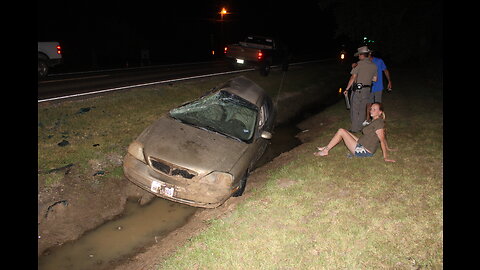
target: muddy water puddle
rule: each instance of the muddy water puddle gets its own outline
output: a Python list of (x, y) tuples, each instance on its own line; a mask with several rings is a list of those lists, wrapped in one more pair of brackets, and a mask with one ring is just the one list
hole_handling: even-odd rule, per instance
[(187, 222), (189, 217), (198, 209), (196, 208), (172, 202), (163, 199), (157, 198), (145, 206), (139, 206), (138, 202), (134, 201), (127, 201), (126, 207), (124, 213), (117, 218), (104, 224), (92, 231), (87, 233), (78, 240), (64, 244), (60, 247), (53, 249), (46, 255), (41, 256), (38, 261), (38, 270), (61, 269), (77, 270), (84, 269), (101, 269), (107, 267), (109, 263), (123, 257), (131, 254), (143, 247), (154, 243), (170, 232), (183, 225)]

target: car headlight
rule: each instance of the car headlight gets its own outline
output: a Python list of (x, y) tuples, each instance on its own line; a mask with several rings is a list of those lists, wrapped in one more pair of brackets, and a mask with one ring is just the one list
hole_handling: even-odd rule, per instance
[(200, 179), (199, 182), (201, 182), (212, 185), (216, 185), (220, 186), (229, 187), (232, 185), (233, 181), (233, 177), (231, 174), (222, 172), (213, 172)]
[(137, 141), (135, 141), (131, 143), (128, 148), (128, 153), (129, 153), (137, 159), (145, 163), (146, 163), (144, 156), (143, 148), (144, 148), (143, 144)]

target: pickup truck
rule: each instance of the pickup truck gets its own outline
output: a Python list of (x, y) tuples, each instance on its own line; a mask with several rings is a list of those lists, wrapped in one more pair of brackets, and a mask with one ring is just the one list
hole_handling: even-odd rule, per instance
[(288, 50), (285, 45), (272, 39), (273, 38), (258, 36), (248, 36), (245, 41), (225, 46), (224, 53), (226, 57), (235, 67), (242, 66), (254, 66), (258, 68), (262, 76), (267, 76), (270, 70), (271, 65), (276, 64), (282, 64), (282, 70), (287, 72), (288, 66)]
[(62, 58), (62, 53), (60, 44), (57, 42), (38, 42), (38, 78), (44, 78), (48, 73), (50, 68), (62, 63), (63, 59)]

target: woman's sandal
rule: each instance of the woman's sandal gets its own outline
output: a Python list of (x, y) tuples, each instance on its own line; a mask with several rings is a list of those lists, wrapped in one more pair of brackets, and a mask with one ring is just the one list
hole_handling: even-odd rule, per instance
[(328, 151), (329, 150), (329, 148), (325, 146), (326, 147), (318, 147), (316, 148), (320, 151), (315, 152), (314, 155), (317, 156), (327, 156), (328, 154), (328, 152), (326, 153), (324, 153), (324, 151)]

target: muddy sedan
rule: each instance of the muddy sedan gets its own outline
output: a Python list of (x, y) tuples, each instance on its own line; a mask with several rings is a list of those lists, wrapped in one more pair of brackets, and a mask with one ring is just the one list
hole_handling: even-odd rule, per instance
[(124, 173), (129, 180), (146, 190), (162, 198), (198, 207), (213, 208), (219, 206), (232, 196), (240, 196), (244, 191), (248, 175), (264, 152), (272, 135), (275, 115), (275, 110), (271, 99), (262, 88), (244, 76), (240, 76), (232, 79), (210, 91), (201, 98), (173, 109), (144, 130), (130, 145), (124, 160)]

